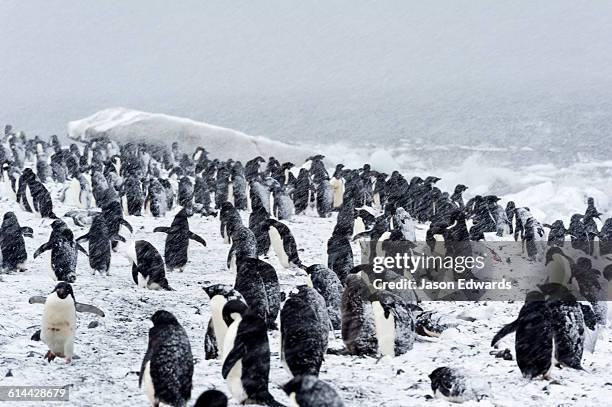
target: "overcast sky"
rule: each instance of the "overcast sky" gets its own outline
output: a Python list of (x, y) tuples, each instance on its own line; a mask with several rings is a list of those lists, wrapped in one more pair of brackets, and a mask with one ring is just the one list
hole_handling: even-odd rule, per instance
[[(612, 74), (612, 1), (537, 1), (345, 1), (97, 1), (3, 0), (0, 4), (0, 122), (10, 122), (20, 128), (46, 135), (64, 131), (66, 122), (114, 105), (176, 114), (260, 134), (273, 133), (273, 129), (302, 120), (304, 110), (337, 108), (347, 101), (373, 110), (369, 98), (408, 100), (418, 104), (421, 98), (479, 94), (514, 95), (537, 91), (559, 93), (609, 91)], [(312, 120), (312, 132), (327, 125), (324, 121)], [(363, 113), (353, 107), (356, 120)]]

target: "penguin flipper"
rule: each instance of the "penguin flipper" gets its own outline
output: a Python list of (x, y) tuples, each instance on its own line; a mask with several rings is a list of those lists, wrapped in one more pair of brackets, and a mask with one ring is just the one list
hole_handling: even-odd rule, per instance
[(34, 258), (38, 257), (41, 254), (45, 251), (50, 250), (51, 248), (51, 244), (48, 242), (42, 245), (34, 252), (33, 257)]
[(235, 251), (235, 249), (233, 245), (232, 246), (228, 254), (227, 261), (227, 267), (230, 268), (231, 260), (232, 257)]
[(89, 240), (89, 233), (86, 234), (80, 237), (75, 240), (77, 243), (81, 241), (85, 241)]
[(124, 225), (130, 232), (131, 233), (133, 233), (133, 229), (130, 223), (125, 220), (126, 219), (121, 219), (120, 222), (120, 224)]
[(203, 246), (207, 246), (206, 242), (203, 238), (196, 234), (192, 232), (190, 232), (189, 238), (197, 242), (202, 244)]
[(218, 348), (217, 341), (213, 327), (212, 318), (211, 318), (208, 325), (208, 328), (205, 335), (205, 359), (207, 360), (216, 359), (218, 356)]
[(169, 233), (170, 229), (169, 227), (155, 227), (153, 231), (155, 233)]
[(243, 358), (246, 354), (246, 347), (241, 343), (235, 345), (226, 357), (222, 367), (222, 378), (226, 379), (234, 365)]
[(33, 296), (28, 299), (29, 304), (44, 304), (46, 301), (46, 297), (42, 296)]
[(506, 336), (516, 330), (518, 326), (518, 319), (516, 319), (516, 320), (506, 325), (496, 334), (492, 340), (491, 345), (492, 347), (496, 347), (497, 343)]
[(115, 234), (109, 239), (112, 241), (120, 241), (124, 243), (126, 242), (126, 239), (120, 235), (119, 234)]
[(76, 302), (75, 304), (75, 308), (77, 312), (83, 312), (92, 313), (101, 317), (104, 317), (105, 315), (103, 311), (93, 305)]
[(371, 231), (365, 231), (353, 236), (352, 241), (355, 241), (359, 239), (371, 237), (370, 236)]
[(83, 253), (88, 257), (89, 257), (89, 255), (87, 251), (78, 243), (74, 242), (76, 243), (76, 248)]
[(29, 227), (21, 227), (21, 229), (22, 235), (28, 237), (33, 238), (33, 229)]

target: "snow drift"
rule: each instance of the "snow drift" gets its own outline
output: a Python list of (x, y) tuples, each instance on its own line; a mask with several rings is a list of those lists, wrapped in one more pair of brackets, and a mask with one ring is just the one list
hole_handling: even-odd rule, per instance
[(156, 113), (149, 113), (123, 108), (110, 108), (98, 112), (88, 117), (68, 123), (68, 136), (72, 139), (83, 142), (103, 136), (106, 136), (113, 140), (123, 142), (138, 142), (143, 141), (170, 145), (174, 141), (178, 141), (184, 151), (191, 151), (198, 146), (206, 148), (210, 153), (210, 158), (231, 159), (245, 161), (259, 155), (265, 158), (273, 156), (282, 162), (290, 161), (298, 165), (314, 153), (310, 150), (261, 137), (250, 136), (238, 131), (184, 118)]

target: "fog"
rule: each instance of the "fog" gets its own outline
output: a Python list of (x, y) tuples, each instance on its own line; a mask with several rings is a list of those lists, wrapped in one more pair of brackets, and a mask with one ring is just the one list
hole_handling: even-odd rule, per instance
[(593, 144), (609, 131), (612, 70), (612, 3), (605, 1), (449, 1), (428, 2), (406, 1), (250, 1), (211, 2), (195, 1), (132, 1), (128, 2), (6, 1), (0, 2), (0, 121), (39, 135), (65, 134), (66, 122), (107, 107), (120, 106), (193, 118), (259, 135), (297, 142), (337, 139), (377, 142), (396, 139), (502, 143), (512, 134), (522, 143), (541, 143), (555, 137), (571, 142), (581, 130)]

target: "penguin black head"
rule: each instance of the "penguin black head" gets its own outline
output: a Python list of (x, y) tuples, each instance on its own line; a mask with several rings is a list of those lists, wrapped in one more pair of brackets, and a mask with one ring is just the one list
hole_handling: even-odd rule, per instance
[(18, 220), (14, 212), (6, 212), (3, 218), (3, 226), (5, 227), (9, 227), (17, 225), (18, 227)]
[(163, 310), (158, 310), (152, 315), (151, 320), (155, 326), (168, 325), (180, 325), (180, 324), (173, 314), (167, 311)]
[(527, 293), (525, 300), (525, 302), (545, 301), (545, 297), (543, 293), (539, 291), (531, 291)]
[(216, 284), (208, 286), (202, 288), (206, 293), (210, 299), (217, 295), (221, 295), (226, 297), (232, 293), (236, 293), (232, 286), (225, 284)]
[(74, 296), (72, 286), (68, 283), (63, 281), (59, 283), (58, 283), (54, 289), (53, 292), (55, 292), (57, 296), (61, 299), (66, 299), (69, 295), (72, 296), (72, 297), (74, 301)]
[(592, 261), (588, 258), (584, 257), (580, 257), (577, 261), (577, 266), (582, 270), (586, 271), (591, 270), (592, 266)]
[(555, 283), (549, 283), (545, 284), (539, 285), (538, 286), (541, 292), (549, 299), (556, 299), (571, 300), (575, 299), (567, 287), (561, 284)]
[(468, 187), (462, 184), (458, 184), (457, 186), (456, 184), (455, 191), (453, 192), (457, 193), (461, 193), (468, 189)]
[(553, 259), (553, 255), (558, 254), (562, 256), (564, 256), (564, 254), (560, 247), (556, 246), (554, 246), (547, 250), (545, 260), (545, 265), (548, 265)]
[(193, 210), (192, 208), (184, 207), (174, 216), (177, 218), (187, 218), (192, 216), (193, 214)]
[(222, 315), (223, 319), (228, 326), (236, 319), (236, 314), (242, 316), (247, 312), (247, 307), (245, 303), (239, 300), (229, 300), (224, 306), (222, 311)]
[(195, 404), (194, 407), (226, 407), (228, 404), (228, 399), (226, 395), (222, 392), (218, 390), (212, 389), (204, 392), (200, 395)]

